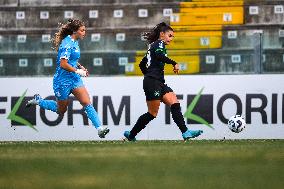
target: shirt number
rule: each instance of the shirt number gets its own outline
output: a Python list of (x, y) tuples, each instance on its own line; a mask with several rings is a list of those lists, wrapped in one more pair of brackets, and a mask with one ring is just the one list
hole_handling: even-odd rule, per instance
[(146, 68), (150, 68), (149, 67), (151, 64), (151, 59), (150, 52), (148, 49), (147, 54), (147, 59)]

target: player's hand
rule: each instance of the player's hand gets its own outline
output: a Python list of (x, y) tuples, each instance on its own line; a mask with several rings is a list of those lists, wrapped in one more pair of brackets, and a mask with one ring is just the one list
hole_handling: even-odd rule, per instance
[(81, 65), (81, 67), (80, 68), (84, 70), (85, 72), (86, 70), (86, 75), (87, 73), (86, 77), (89, 76), (89, 72), (88, 71), (85, 67)]
[(79, 75), (83, 77), (87, 77), (88, 75), (88, 71), (87, 70), (79, 69), (78, 69), (74, 72), (77, 73)]
[(89, 76), (89, 72), (88, 71), (85, 67), (78, 63), (80, 65), (78, 67), (81, 69), (86, 71), (87, 73), (86, 77), (87, 76)]
[(173, 70), (175, 74), (178, 74), (179, 72), (179, 64), (175, 64)]

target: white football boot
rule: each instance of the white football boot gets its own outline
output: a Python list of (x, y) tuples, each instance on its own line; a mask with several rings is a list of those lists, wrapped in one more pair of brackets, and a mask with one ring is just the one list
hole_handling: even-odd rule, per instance
[(33, 105), (38, 105), (39, 103), (39, 102), (42, 98), (39, 94), (35, 94), (33, 98), (34, 99), (29, 100), (26, 104), (26, 107), (29, 107)]

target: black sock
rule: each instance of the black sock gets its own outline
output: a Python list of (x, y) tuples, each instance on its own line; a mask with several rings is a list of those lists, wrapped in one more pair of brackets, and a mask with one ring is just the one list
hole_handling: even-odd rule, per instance
[(187, 130), (187, 126), (186, 128), (185, 122), (183, 116), (181, 112), (181, 108), (179, 103), (174, 103), (176, 104), (172, 104), (170, 108), (171, 108), (171, 111), (172, 117), (174, 121), (177, 125), (182, 133), (186, 132)]
[(144, 114), (139, 117), (136, 123), (130, 132), (129, 138), (132, 138), (133, 139), (141, 130), (145, 128), (148, 123), (155, 118), (155, 117), (148, 112)]

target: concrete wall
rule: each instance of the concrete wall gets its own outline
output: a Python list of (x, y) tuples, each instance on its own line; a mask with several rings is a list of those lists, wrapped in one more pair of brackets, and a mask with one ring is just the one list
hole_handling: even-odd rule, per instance
[[(73, 18), (80, 19), (85, 21), (87, 27), (102, 28), (130, 27), (146, 27), (153, 26), (157, 23), (164, 21), (169, 22), (170, 17), (163, 17), (163, 8), (172, 8), (174, 12), (177, 8), (177, 4), (155, 4), (157, 5), (149, 4), (136, 4), (132, 5), (120, 5), (116, 6), (112, 5), (98, 5), (88, 6), (84, 5), (80, 6), (61, 6), (53, 7), (49, 6), (43, 7), (12, 7), (0, 8), (0, 28), (28, 28), (31, 30), (34, 28), (55, 28), (59, 25), (57, 24), (67, 21), (68, 19), (64, 17), (65, 11), (73, 11)], [(138, 17), (138, 13), (139, 9), (148, 9), (148, 17)], [(89, 10), (98, 10), (98, 18), (89, 18)], [(123, 10), (123, 18), (114, 18), (114, 10)], [(49, 11), (49, 19), (40, 19), (40, 11)], [(25, 13), (25, 19), (16, 19), (16, 13), (20, 11)]]
[[(0, 77), (7, 76), (31, 76), (35, 75), (44, 76), (52, 76), (54, 73), (56, 65), (56, 53), (47, 52), (45, 53), (30, 53), (8, 54), (0, 54), (1, 60), (3, 60), (3, 65), (0, 69)], [(81, 55), (80, 63), (86, 67), (89, 71), (91, 75), (121, 75), (125, 73), (125, 64), (121, 63), (120, 58), (125, 59), (129, 62), (134, 62), (135, 53), (120, 52), (116, 53), (114, 52), (94, 53), (90, 53), (82, 52)], [(20, 67), (18, 62), (22, 59), (26, 59), (28, 64), (26, 67)], [(45, 66), (44, 63), (45, 59), (52, 59), (52, 66)], [(101, 59), (101, 65), (94, 65), (95, 59)]]
[[(228, 73), (230, 74), (235, 73), (239, 74), (244, 73), (255, 73), (254, 56), (254, 51), (252, 50), (243, 50), (237, 49), (239, 50), (212, 50), (202, 51), (200, 57), (200, 73), (215, 73), (224, 74)], [(208, 62), (208, 56), (214, 57), (215, 61), (213, 62)], [(233, 57), (239, 56), (239, 62)]]
[(13, 6), (17, 6), (18, 4), (18, 0), (1, 0), (0, 2), (0, 6), (3, 7)]
[[(223, 36), (222, 47), (225, 48), (235, 48), (233, 49), (241, 48), (245, 49), (248, 48), (252, 48), (254, 44), (253, 38), (253, 34), (261, 32), (261, 34), (259, 34), (259, 40), (263, 40), (262, 41), (263, 48), (282, 48), (284, 44), (284, 37), (279, 36), (279, 32), (281, 29), (281, 25), (276, 24), (278, 25), (264, 26), (233, 26), (235, 27), (230, 26), (223, 28)], [(238, 35), (234, 38), (230, 37), (230, 32), (236, 32)]]
[[(247, 2), (247, 4), (245, 6), (245, 19), (245, 24), (248, 25), (269, 24), (267, 25), (274, 24), (284, 24), (284, 14), (282, 13), (275, 13), (274, 8), (275, 10), (275, 6), (279, 6), (277, 5), (283, 6), (284, 1), (278, 1), (280, 0), (276, 1), (259, 1)], [(255, 8), (259, 10), (255, 12)]]
[[(121, 29), (109, 29), (104, 31), (98, 30), (88, 30), (85, 39), (79, 41), (81, 51), (104, 52), (108, 52), (113, 51), (117, 52), (128, 51), (136, 52), (138, 50), (144, 50), (148, 48), (145, 42), (141, 40), (141, 33), (146, 29), (127, 29), (129, 30)], [(41, 38), (45, 35), (49, 35), (52, 38), (55, 32), (56, 31), (45, 32), (47, 31), (42, 31), (42, 33), (30, 33), (8, 34), (2, 35), (2, 41), (0, 44), (0, 53), (14, 53), (21, 52), (28, 53), (26, 52), (33, 53), (43, 53), (47, 51), (51, 51), (52, 44), (49, 42), (43, 42)], [(26, 35), (26, 42), (21, 43), (16, 40), (22, 35)], [(100, 34), (100, 41), (92, 41), (92, 35), (96, 34)], [(124, 34), (124, 41), (117, 41), (117, 35), (121, 35), (119, 34)]]
[(158, 0), (51, 0), (53, 1), (45, 0), (19, 0), (20, 7), (21, 6), (60, 6), (77, 5), (81, 6), (82, 5), (88, 5), (107, 4), (119, 5), (124, 4), (139, 4), (143, 3), (150, 4), (172, 3), (177, 3), (183, 1), (181, 0), (162, 0), (164, 1)]

